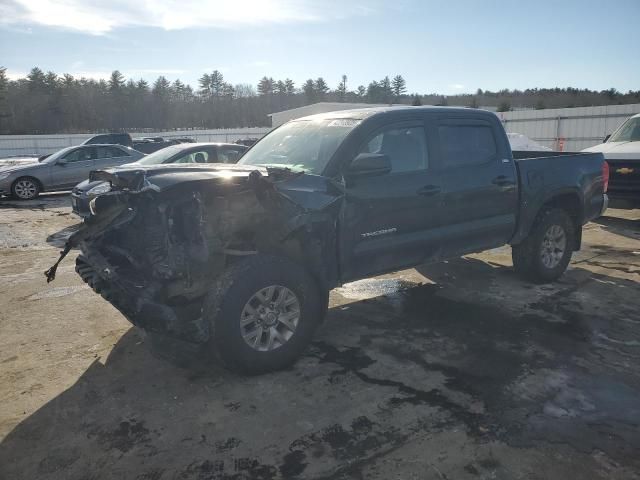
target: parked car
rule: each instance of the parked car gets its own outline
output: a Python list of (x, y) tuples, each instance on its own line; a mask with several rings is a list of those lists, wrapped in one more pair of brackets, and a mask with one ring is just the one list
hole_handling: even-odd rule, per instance
[(108, 169), (91, 173), (91, 180), (111, 181), (112, 191), (95, 198), (93, 215), (70, 237), (61, 256), (46, 275), (52, 281), (58, 263), (74, 246), (82, 250), (75, 266), (82, 279), (119, 309), (133, 324), (148, 331), (152, 342), (172, 337), (211, 349), (224, 365), (236, 371), (255, 374), (287, 367), (303, 352), (327, 310), (329, 289), (358, 279), (510, 244), (516, 272), (535, 282), (551, 282), (564, 273), (574, 251), (580, 249), (582, 226), (607, 208), (607, 166), (602, 154), (578, 154), (514, 160), (504, 128), (495, 114), (477, 109), (424, 107), (385, 107), (326, 113), (294, 120), (272, 131), (245, 154), (237, 165), (150, 165), (143, 169)]
[(11, 195), (18, 199), (25, 200), (36, 198), (42, 191), (52, 191), (69, 190), (80, 181), (88, 177), (90, 171), (119, 165), (143, 158), (143, 154), (130, 148), (119, 145), (82, 145), (65, 148), (39, 161), (29, 162), (22, 164), (0, 167), (0, 195)]
[(629, 209), (640, 208), (640, 113), (628, 119), (611, 135), (606, 138), (602, 144), (582, 150), (586, 152), (597, 152), (602, 153), (609, 164), (610, 168), (609, 195), (612, 207)]
[(162, 137), (139, 137), (133, 139), (133, 148), (146, 154), (149, 154), (165, 148), (172, 145), (176, 145), (176, 142), (170, 141)]
[(83, 142), (83, 145), (110, 144), (117, 144), (129, 147), (133, 147), (133, 143), (132, 138), (129, 133), (110, 133), (106, 134), (99, 134), (94, 136)]
[[(236, 163), (248, 147), (233, 144), (217, 143), (181, 143), (150, 154), (135, 162), (122, 165), (120, 168), (138, 168), (143, 165), (155, 165), (177, 163), (181, 164), (198, 163)], [(71, 197), (72, 209), (74, 213), (84, 218), (90, 217), (90, 202), (95, 196), (110, 191), (109, 182), (84, 180), (73, 188)]]
[(253, 146), (259, 139), (257, 138), (247, 138), (245, 139), (240, 139), (236, 140), (235, 144), (243, 145), (249, 147)]

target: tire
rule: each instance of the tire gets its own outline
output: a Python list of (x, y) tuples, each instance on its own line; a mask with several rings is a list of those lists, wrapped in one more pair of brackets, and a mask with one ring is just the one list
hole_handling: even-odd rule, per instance
[(21, 200), (31, 200), (37, 198), (41, 190), (40, 183), (35, 178), (29, 177), (20, 177), (14, 181), (11, 187), (11, 191), (14, 198)]
[(255, 255), (233, 266), (221, 276), (205, 301), (203, 313), (210, 326), (209, 348), (213, 350), (213, 354), (226, 368), (239, 373), (254, 375), (282, 369), (294, 363), (307, 347), (326, 310), (323, 293), (317, 284), (305, 269), (288, 259), (274, 256)]
[(552, 208), (541, 211), (535, 221), (526, 239), (520, 244), (512, 246), (512, 257), (514, 268), (518, 274), (524, 278), (537, 283), (544, 283), (554, 281), (564, 273), (571, 259), (576, 234), (574, 225), (570, 216), (566, 211), (558, 208)]

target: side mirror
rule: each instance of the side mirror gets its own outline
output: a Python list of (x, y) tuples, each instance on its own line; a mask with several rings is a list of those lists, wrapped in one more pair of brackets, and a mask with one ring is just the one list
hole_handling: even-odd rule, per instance
[(611, 136), (611, 134), (610, 134), (606, 135), (606, 136), (603, 141), (603, 143), (606, 143)]
[(392, 168), (390, 159), (386, 154), (368, 153), (361, 153), (350, 164), (347, 171), (348, 175), (353, 176), (377, 176), (390, 173)]

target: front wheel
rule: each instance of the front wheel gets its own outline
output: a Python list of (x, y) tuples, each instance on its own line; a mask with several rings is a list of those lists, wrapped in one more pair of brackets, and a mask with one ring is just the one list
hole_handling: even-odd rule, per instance
[(241, 373), (258, 374), (281, 369), (290, 365), (304, 352), (324, 314), (321, 291), (314, 279), (300, 266), (285, 258), (270, 256), (256, 255), (230, 268), (218, 281), (206, 300), (203, 312), (210, 325), (210, 337), (209, 344), (215, 354), (227, 368)]
[(39, 194), (41, 189), (38, 181), (30, 177), (21, 177), (16, 180), (11, 186), (11, 190), (14, 197), (21, 200), (28, 200), (35, 199)]
[(541, 283), (553, 281), (560, 277), (566, 269), (570, 261), (575, 241), (575, 228), (571, 218), (565, 210), (555, 208), (543, 210), (538, 216), (527, 238), (520, 244), (512, 246), (512, 257), (515, 270), (524, 277), (530, 280)]

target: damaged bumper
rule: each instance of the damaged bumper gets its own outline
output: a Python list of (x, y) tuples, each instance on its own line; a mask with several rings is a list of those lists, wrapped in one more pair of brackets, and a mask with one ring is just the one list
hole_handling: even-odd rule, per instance
[(283, 254), (308, 264), (310, 269), (318, 272), (318, 278), (331, 278), (332, 272), (323, 269), (338, 268), (326, 262), (327, 250), (335, 252), (334, 228), (336, 215), (333, 207), (343, 193), (331, 187), (324, 177), (309, 178), (296, 174), (278, 172), (265, 175), (258, 169), (242, 169), (226, 166), (224, 171), (177, 168), (149, 171), (93, 171), (90, 180), (110, 181), (112, 190), (92, 200), (92, 214), (68, 240), (58, 260), (45, 274), (49, 282), (55, 278), (57, 266), (72, 249), (80, 249), (75, 270), (88, 285), (112, 304), (133, 324), (146, 330), (197, 343), (205, 342), (209, 337), (209, 323), (202, 317), (202, 304), (226, 267), (245, 256), (258, 253)]

